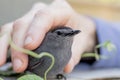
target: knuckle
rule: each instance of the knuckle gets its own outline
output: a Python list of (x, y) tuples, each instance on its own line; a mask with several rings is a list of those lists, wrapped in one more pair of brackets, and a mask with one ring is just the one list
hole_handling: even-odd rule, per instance
[(52, 23), (54, 21), (55, 15), (50, 12), (52, 11), (44, 10), (40, 10), (34, 15), (34, 19), (35, 18), (41, 19), (40, 18), (44, 20), (49, 21), (49, 24), (51, 22)]
[(47, 6), (46, 4), (39, 2), (40, 3), (35, 3), (33, 6), (33, 8), (43, 8)]
[(23, 24), (24, 21), (20, 19), (19, 19), (15, 21), (13, 25), (15, 26), (19, 26), (19, 25)]
[(35, 17), (45, 16), (48, 17), (50, 15), (48, 11), (44, 10), (39, 10), (35, 15)]
[(5, 25), (1, 26), (0, 31), (2, 33), (7, 32), (11, 32), (13, 28), (13, 23), (11, 22), (12, 23), (4, 24)]
[(13, 24), (13, 30), (15, 30), (19, 29), (19, 25), (20, 26), (22, 22), (18, 20), (16, 20)]
[(20, 19), (16, 20), (13, 24), (13, 30), (18, 30), (25, 24), (27, 23), (24, 21), (25, 20)]

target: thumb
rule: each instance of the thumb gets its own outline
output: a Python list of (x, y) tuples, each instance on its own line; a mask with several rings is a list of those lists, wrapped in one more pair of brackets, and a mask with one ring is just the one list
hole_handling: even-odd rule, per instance
[(75, 67), (73, 59), (71, 58), (67, 65), (65, 66), (64, 71), (65, 73), (69, 73), (72, 72), (72, 71), (74, 68)]

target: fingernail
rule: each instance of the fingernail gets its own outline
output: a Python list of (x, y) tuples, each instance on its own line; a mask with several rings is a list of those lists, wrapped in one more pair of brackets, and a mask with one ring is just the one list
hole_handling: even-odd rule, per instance
[(13, 65), (15, 70), (19, 70), (21, 67), (23, 63), (22, 62), (20, 59), (15, 58), (13, 62)]
[(29, 36), (28, 36), (25, 41), (25, 45), (29, 44), (33, 41), (31, 37)]

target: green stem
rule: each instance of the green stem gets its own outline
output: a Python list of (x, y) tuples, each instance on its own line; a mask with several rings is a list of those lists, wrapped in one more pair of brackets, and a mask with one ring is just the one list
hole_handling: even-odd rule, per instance
[(91, 57), (95, 57), (95, 53), (84, 53), (82, 56), (82, 58)]
[(99, 48), (95, 48), (94, 52), (95, 50), (95, 56), (96, 60), (99, 60), (100, 58), (100, 56), (97, 49)]
[(36, 58), (42, 58), (44, 56), (50, 57), (52, 60), (50, 67), (45, 71), (44, 76), (44, 80), (47, 80), (47, 74), (52, 68), (54, 66), (55, 60), (54, 56), (49, 53), (45, 52), (43, 52), (39, 54), (36, 53), (32, 51), (25, 49), (21, 48), (14, 44), (14, 43), (11, 39), (10, 37), (9, 39), (9, 43), (12, 48), (16, 50), (24, 53)]
[(47, 56), (51, 58), (52, 60), (52, 62), (49, 68), (45, 71), (44, 76), (44, 80), (47, 80), (47, 73), (51, 70), (54, 65), (55, 61), (54, 56), (46, 52), (42, 52), (39, 56), (40, 58), (44, 56)]
[(84, 58), (85, 57), (95, 57), (96, 60), (99, 60), (100, 58), (100, 56), (97, 50), (99, 48), (95, 47), (94, 52), (95, 53), (85, 53), (81, 56)]

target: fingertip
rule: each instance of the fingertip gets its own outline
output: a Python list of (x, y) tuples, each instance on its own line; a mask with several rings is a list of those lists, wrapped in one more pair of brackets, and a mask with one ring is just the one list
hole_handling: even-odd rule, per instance
[(28, 61), (27, 60), (23, 60), (18, 58), (14, 58), (13, 61), (13, 70), (18, 73), (24, 72), (26, 70), (28, 63)]
[(4, 65), (6, 63), (6, 59), (3, 58), (3, 60), (1, 57), (0, 62), (0, 66)]
[(47, 5), (43, 3), (39, 2), (38, 2), (34, 4), (32, 8), (35, 9), (40, 10), (41, 9), (45, 9), (43, 8), (47, 7)]
[(12, 59), (13, 69), (15, 72), (20, 73), (25, 71), (28, 65), (28, 55), (25, 54), (14, 50), (15, 49), (11, 49), (12, 51), (11, 55)]
[[(31, 36), (27, 36), (26, 40), (25, 38), (25, 43), (24, 47), (27, 49), (32, 50), (36, 49), (41, 43), (44, 38), (45, 34), (43, 33), (39, 34), (41, 33), (37, 34), (39, 33), (34, 34), (36, 33), (32, 34)], [(33, 37), (33, 35), (34, 35), (34, 36)]]
[(29, 35), (28, 34), (25, 40), (24, 45), (24, 46), (26, 49), (33, 50), (37, 48), (41, 43), (43, 40), (46, 33), (45, 32), (47, 31), (41, 30), (40, 32), (38, 31), (34, 31), (34, 33), (28, 33)]

